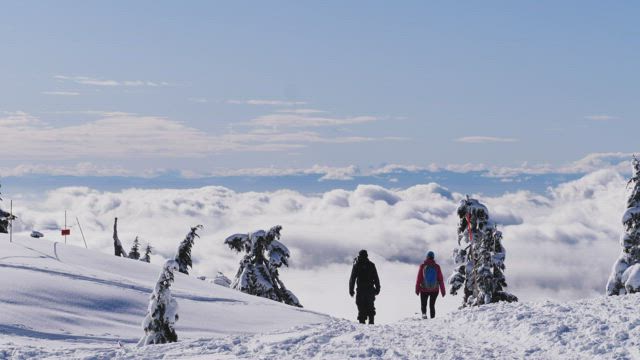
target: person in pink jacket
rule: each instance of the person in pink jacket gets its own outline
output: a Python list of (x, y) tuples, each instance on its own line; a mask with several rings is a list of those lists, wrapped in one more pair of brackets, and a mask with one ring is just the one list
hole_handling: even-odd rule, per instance
[(431, 318), (435, 318), (435, 304), (439, 290), (443, 297), (446, 295), (446, 291), (440, 266), (434, 261), (435, 255), (433, 251), (429, 251), (426, 255), (426, 259), (420, 266), (416, 282), (415, 291), (416, 295), (420, 295), (421, 301), (421, 308), (422, 318), (426, 320), (427, 316), (426, 313), (427, 303), (429, 303), (430, 313)]

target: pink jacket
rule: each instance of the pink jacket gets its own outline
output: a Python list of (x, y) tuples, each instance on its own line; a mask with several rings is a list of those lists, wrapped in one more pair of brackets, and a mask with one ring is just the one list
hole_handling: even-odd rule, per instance
[(432, 259), (427, 259), (424, 263), (420, 265), (419, 270), (417, 277), (415, 290), (416, 294), (421, 293), (428, 293), (433, 292), (433, 290), (425, 289), (422, 286), (424, 278), (424, 267), (428, 265), (435, 266), (437, 273), (437, 278), (441, 294), (444, 297), (446, 293), (445, 284), (444, 286), (443, 276), (439, 265)]

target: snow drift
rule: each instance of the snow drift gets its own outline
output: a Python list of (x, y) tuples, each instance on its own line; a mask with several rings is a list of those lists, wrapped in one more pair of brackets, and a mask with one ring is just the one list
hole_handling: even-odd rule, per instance
[[(20, 237), (12, 243), (0, 241), (0, 289), (0, 349), (22, 349), (30, 345), (39, 346), (44, 343), (50, 348), (83, 346), (117, 348), (119, 343), (134, 344), (143, 336), (142, 324), (152, 291), (161, 270), (160, 266), (130, 259), (118, 257), (46, 240)], [(245, 294), (176, 272), (172, 292), (180, 307), (180, 321), (175, 325), (179, 341), (204, 337), (210, 338), (224, 335), (288, 329), (295, 326), (322, 323), (329, 317)], [(0, 351), (0, 358), (13, 353)]]

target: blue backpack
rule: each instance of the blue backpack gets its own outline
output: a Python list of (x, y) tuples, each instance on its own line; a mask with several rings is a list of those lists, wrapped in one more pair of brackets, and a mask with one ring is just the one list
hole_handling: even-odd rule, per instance
[(437, 272), (436, 267), (432, 265), (426, 265), (423, 270), (423, 282), (422, 287), (427, 290), (433, 290), (438, 291), (438, 285)]

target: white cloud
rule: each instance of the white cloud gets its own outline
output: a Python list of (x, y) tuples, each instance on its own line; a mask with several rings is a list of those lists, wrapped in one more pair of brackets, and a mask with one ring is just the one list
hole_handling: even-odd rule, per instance
[(102, 117), (134, 117), (138, 115), (136, 113), (117, 111), (93, 110), (79, 110), (77, 111), (60, 111), (50, 112), (53, 114), (61, 114), (84, 115), (88, 115)]
[(294, 131), (286, 132), (267, 129), (254, 129), (248, 132), (221, 134), (210, 134), (176, 121), (160, 117), (142, 116), (119, 112), (110, 112), (88, 111), (86, 114), (104, 116), (104, 118), (75, 125), (56, 126), (45, 123), (24, 112), (7, 113), (0, 120), (0, 131), (3, 135), (4, 155), (16, 159), (60, 160), (71, 159), (141, 157), (159, 157), (184, 158), (201, 157), (217, 153), (237, 151), (283, 151), (302, 148), (314, 143), (339, 144), (369, 142), (387, 139), (356, 136), (325, 136), (317, 132), (309, 131)]
[(12, 176), (17, 177), (31, 175), (40, 175), (44, 174), (49, 175), (59, 176), (63, 175), (68, 176), (137, 176), (150, 177), (158, 174), (158, 172), (152, 171), (138, 171), (134, 172), (119, 166), (100, 166), (90, 162), (81, 162), (71, 165), (26, 164), (22, 164), (14, 167), (0, 167), (0, 176), (5, 177)]
[(519, 141), (514, 138), (497, 137), (485, 136), (466, 136), (468, 137), (463, 137), (455, 139), (456, 142), (481, 144), (488, 143), (511, 143)]
[(340, 117), (318, 116), (313, 116), (308, 112), (303, 113), (278, 113), (260, 116), (252, 120), (247, 123), (253, 126), (270, 127), (311, 127), (334, 126), (340, 126), (367, 123), (378, 120), (378, 118), (371, 116)]
[(46, 95), (65, 96), (77, 96), (81, 94), (79, 92), (71, 91), (45, 91), (41, 93)]
[(354, 176), (358, 174), (359, 170), (357, 166), (339, 167), (325, 167), (316, 165), (310, 170), (314, 173), (324, 174), (318, 181), (339, 180), (352, 180)]
[(283, 113), (303, 114), (305, 115), (322, 113), (326, 113), (326, 111), (314, 109), (281, 109), (276, 112)]
[(150, 87), (169, 86), (170, 84), (165, 81), (132, 80), (119, 80), (103, 79), (91, 77), (80, 76), (55, 75), (54, 79), (61, 81), (68, 81), (79, 84), (86, 85), (105, 87), (116, 87), (120, 86), (129, 87), (140, 87), (145, 86)]
[(596, 115), (591, 115), (585, 116), (585, 119), (589, 120), (598, 121), (608, 121), (617, 119), (617, 117), (609, 115), (603, 114), (598, 114)]
[(333, 180), (352, 180), (354, 176), (360, 173), (359, 167), (353, 165), (345, 167), (338, 167), (315, 165), (309, 168), (278, 168), (274, 167), (258, 168), (230, 169), (223, 169), (208, 173), (189, 172), (184, 175), (190, 178), (196, 178), (208, 176), (289, 176), (312, 175), (322, 175), (318, 181)]
[[(190, 226), (201, 223), (206, 226), (193, 251), (195, 275), (213, 275), (218, 269), (233, 277), (240, 257), (223, 246), (223, 239), (229, 234), (254, 230), (280, 224), (284, 227), (282, 240), (292, 251), (292, 268), (281, 271), (284, 281), (303, 300), (313, 297), (315, 309), (341, 314), (352, 314), (355, 306), (345, 295), (350, 261), (360, 248), (367, 248), (380, 269), (383, 291), (379, 308), (380, 316), (410, 316), (416, 310), (409, 305), (417, 301), (410, 293), (416, 267), (426, 250), (434, 250), (446, 276), (454, 269), (449, 257), (456, 243), (456, 206), (462, 196), (433, 183), (400, 190), (392, 190), (377, 186), (363, 185), (352, 191), (337, 189), (314, 195), (305, 195), (289, 190), (238, 193), (221, 187), (178, 190), (147, 190), (131, 189), (118, 192), (102, 192), (84, 188), (66, 188), (49, 192), (44, 199), (13, 201), (21, 220), (16, 226), (16, 232), (28, 232), (33, 229), (44, 231), (48, 239), (56, 240), (64, 209), (69, 210), (69, 217), (80, 216), (90, 248), (112, 254), (111, 227), (114, 216), (120, 219), (120, 237), (127, 247), (136, 235), (155, 246), (160, 256), (170, 257)], [(560, 185), (544, 195), (524, 191), (480, 199), (489, 206), (491, 217), (501, 223), (507, 252), (506, 275), (511, 291), (525, 301), (540, 300), (544, 298), (571, 299), (601, 295), (610, 269), (619, 252), (620, 218), (625, 206), (625, 179), (613, 169), (596, 171), (578, 180)], [(323, 307), (322, 303), (335, 304), (340, 297), (346, 297), (339, 309)], [(73, 229), (70, 243), (83, 244), (81, 239)], [(321, 291), (309, 285), (309, 278), (316, 284), (323, 284)], [(398, 302), (410, 307), (396, 310)]]
[(277, 100), (255, 99), (251, 99), (249, 100), (229, 100), (225, 101), (229, 104), (248, 105), (256, 105), (261, 106), (259, 105), (274, 106), (289, 106), (304, 105), (308, 103), (304, 101), (297, 101)]
[(426, 171), (431, 172), (449, 171), (458, 173), (479, 172), (485, 173), (483, 176), (501, 178), (505, 181), (513, 181), (514, 177), (530, 175), (559, 174), (585, 174), (603, 169), (613, 169), (621, 173), (628, 173), (630, 168), (631, 153), (613, 152), (611, 153), (594, 153), (586, 155), (585, 157), (567, 164), (555, 166), (548, 164), (530, 164), (526, 162), (519, 166), (514, 167), (489, 165), (478, 163), (454, 164), (441, 165), (433, 163), (427, 166), (395, 164), (391, 164), (376, 168), (370, 170), (367, 174), (378, 175), (384, 175), (402, 172), (409, 172), (414, 173)]
[(0, 118), (0, 129), (5, 128), (11, 127), (17, 129), (23, 129), (30, 126), (36, 126), (42, 123), (35, 117), (25, 112), (21, 111), (8, 112), (4, 112), (0, 112), (3, 115)]

